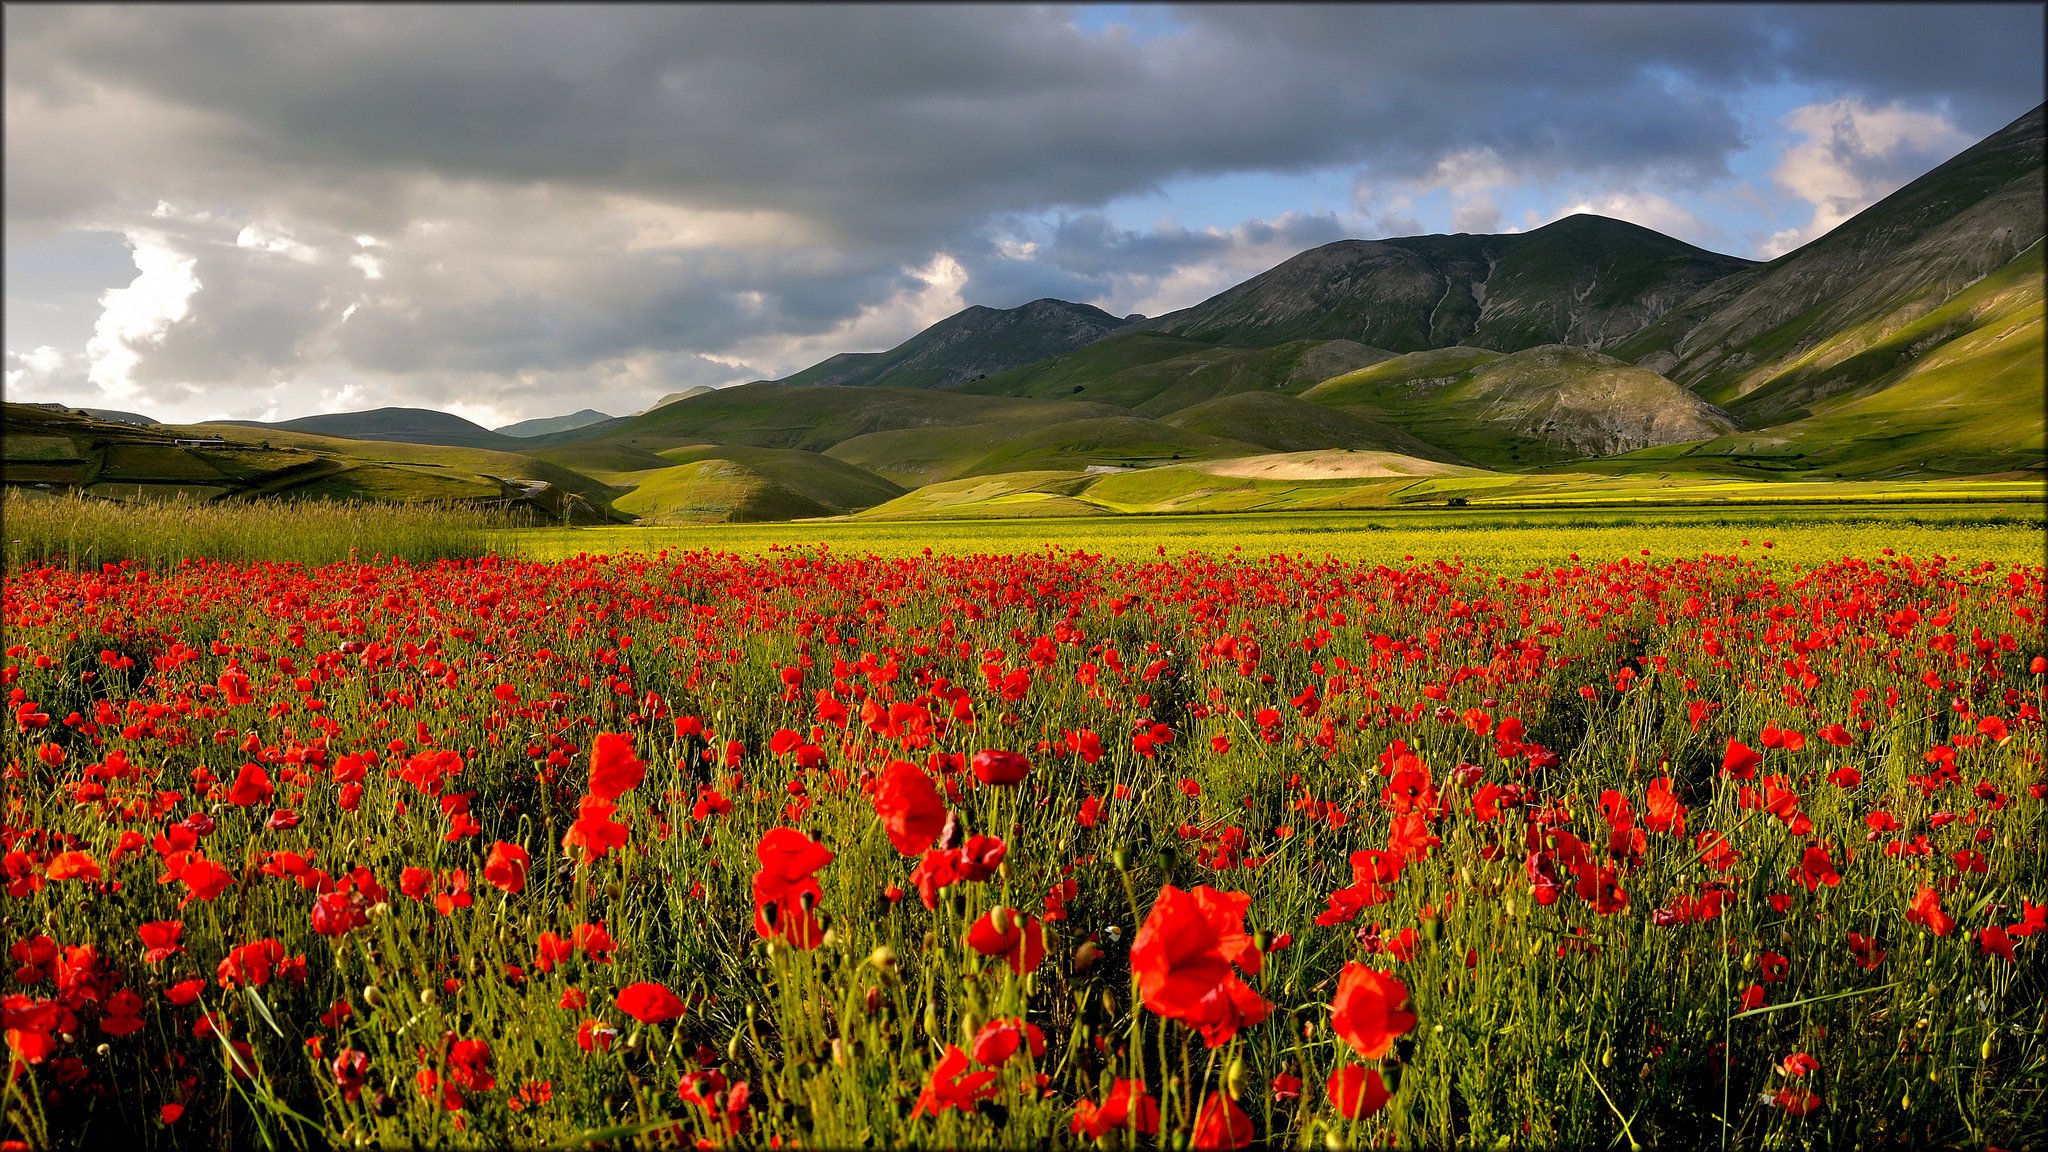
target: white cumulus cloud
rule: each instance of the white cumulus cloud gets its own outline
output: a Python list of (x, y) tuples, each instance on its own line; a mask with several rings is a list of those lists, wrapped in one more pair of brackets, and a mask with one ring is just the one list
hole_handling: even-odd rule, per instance
[(110, 399), (124, 399), (139, 393), (133, 374), (141, 359), (142, 350), (161, 343), (172, 325), (186, 317), (193, 295), (203, 287), (196, 274), (196, 260), (170, 247), (160, 235), (139, 230), (126, 233), (139, 274), (127, 287), (107, 290), (100, 298), (102, 311), (86, 349), (89, 365), (88, 380)]
[(1801, 138), (1784, 151), (1772, 174), (1775, 184), (1811, 206), (1811, 218), (1805, 226), (1777, 231), (1765, 245), (1761, 255), (1769, 260), (1824, 234), (1972, 142), (1972, 138), (1939, 113), (1908, 108), (1897, 102), (1875, 107), (1853, 97), (1796, 108), (1783, 119), (1784, 126)]

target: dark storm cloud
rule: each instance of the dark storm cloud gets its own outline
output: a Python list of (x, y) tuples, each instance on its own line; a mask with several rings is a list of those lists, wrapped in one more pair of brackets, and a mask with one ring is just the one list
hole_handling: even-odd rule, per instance
[[(203, 122), (191, 151), (239, 181), (261, 171), (328, 187), (344, 227), (388, 227), (407, 174), (625, 189), (723, 208), (773, 207), (829, 222), (840, 238), (906, 239), (971, 224), (990, 212), (1100, 203), (1183, 174), (1377, 160), (1419, 172), (1444, 152), (1477, 145), (1554, 169), (1651, 164), (1711, 174), (1741, 141), (1724, 93), (1733, 82), (1786, 77), (1845, 85), (1875, 98), (1957, 92), (1964, 106), (2022, 107), (2041, 87), (2037, 6), (1964, 9), (1566, 6), (1186, 7), (1186, 33), (1140, 44), (1082, 36), (1058, 10), (1008, 7), (160, 7), (8, 9), (10, 88), (59, 94), (85, 75), (144, 93)], [(122, 181), (79, 172), (87, 190)]]
[[(374, 371), (557, 372), (638, 354), (685, 357), (840, 331), (925, 290), (907, 271), (952, 252), (967, 277), (967, 302), (1018, 304), (1017, 294), (1095, 296), (1167, 280), (1196, 261), (1220, 265), (1337, 238), (1335, 218), (1293, 217), (1221, 230), (1118, 231), (1091, 210), (1193, 176), (1362, 165), (1379, 181), (1426, 179), (1446, 157), (1478, 152), (1525, 180), (1608, 174), (1697, 183), (1723, 175), (1745, 132), (1732, 100), (1744, 85), (1788, 80), (1871, 99), (1943, 103), (1960, 128), (1981, 136), (2040, 99), (2039, 7), (1193, 6), (1172, 10), (1158, 37), (1084, 34), (1063, 8), (1003, 6), (325, 6), (15, 6), (5, 9), (9, 242), (84, 226), (126, 231), (163, 199), (183, 211), (263, 216), (299, 234), (317, 253), (287, 267), (220, 250), (164, 221), (165, 244), (197, 259), (202, 288), (143, 361), (137, 381), (208, 372), (271, 376), (321, 347)], [(1065, 214), (1026, 256), (998, 246), (1008, 219)], [(383, 278), (371, 281), (349, 263), (355, 234), (378, 237)], [(251, 340), (248, 348), (202, 348), (206, 340)]]

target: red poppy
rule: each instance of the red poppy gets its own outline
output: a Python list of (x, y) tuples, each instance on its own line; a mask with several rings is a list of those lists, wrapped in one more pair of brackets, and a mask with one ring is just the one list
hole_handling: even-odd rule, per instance
[(262, 766), (254, 763), (245, 763), (240, 769), (226, 797), (228, 803), (242, 808), (268, 802), (275, 791), (270, 776)]
[(60, 853), (51, 859), (46, 871), (47, 878), (52, 881), (81, 880), (94, 883), (102, 878), (102, 871), (99, 865), (89, 853), (75, 850)]
[(685, 1012), (685, 1003), (663, 984), (649, 982), (638, 982), (620, 990), (616, 1000), (619, 1009), (644, 1024), (657, 1024), (680, 1018)]
[(1378, 1071), (1355, 1065), (1345, 1065), (1332, 1072), (1326, 1083), (1328, 1097), (1333, 1107), (1348, 1121), (1376, 1114), (1391, 1098)]
[(1043, 960), (1045, 953), (1042, 924), (1037, 917), (999, 907), (977, 919), (970, 928), (967, 938), (970, 947), (985, 956), (1003, 956), (1013, 971), (1020, 974), (1035, 970)]
[(935, 1067), (911, 1114), (913, 1120), (923, 1115), (935, 1116), (948, 1108), (968, 1113), (979, 1100), (992, 1098), (998, 1091), (994, 1083), (998, 1073), (991, 1071), (971, 1072), (968, 1054), (956, 1045), (949, 1045), (939, 1064)]
[(1023, 755), (1015, 752), (999, 750), (984, 750), (976, 753), (972, 760), (972, 769), (976, 777), (984, 784), (1001, 785), (1016, 785), (1031, 771), (1031, 764)]
[(181, 909), (194, 898), (204, 901), (212, 901), (234, 882), (232, 874), (220, 864), (204, 857), (194, 857), (184, 863), (178, 874), (178, 879), (188, 888), (188, 894), (180, 903)]
[(635, 788), (643, 781), (646, 765), (636, 757), (630, 738), (612, 733), (599, 733), (595, 739), (591, 759), (589, 793), (605, 800), (616, 801), (626, 792)]
[(1222, 1092), (1212, 1092), (1202, 1106), (1197, 1116), (1190, 1148), (1205, 1150), (1232, 1150), (1245, 1147), (1254, 1140), (1255, 1130), (1250, 1118), (1233, 1098)]
[(1023, 1047), (1028, 1049), (1034, 1059), (1043, 1057), (1046, 1047), (1044, 1035), (1038, 1027), (1019, 1018), (999, 1019), (988, 1021), (975, 1036), (970, 1046), (970, 1052), (975, 1062), (988, 1067), (996, 1067), (1008, 1061)]
[(1160, 1114), (1157, 1099), (1145, 1093), (1144, 1082), (1120, 1079), (1113, 1083), (1110, 1093), (1099, 1107), (1086, 1099), (1076, 1103), (1075, 1114), (1070, 1123), (1070, 1132), (1098, 1140), (1113, 1131), (1128, 1130), (1138, 1134), (1154, 1134), (1158, 1129)]
[(1848, 935), (1848, 942), (1854, 961), (1861, 967), (1867, 970), (1873, 970), (1882, 964), (1887, 954), (1882, 950), (1878, 949), (1875, 941), (1851, 931)]
[(1133, 942), (1130, 957), (1143, 1005), (1162, 1016), (1196, 1027), (1210, 1048), (1228, 1041), (1242, 1024), (1256, 1024), (1266, 1017), (1270, 1005), (1236, 975), (1232, 965), (1250, 975), (1258, 973), (1263, 960), (1242, 922), (1251, 897), (1240, 892), (1221, 892), (1202, 885), (1187, 893), (1168, 884), (1163, 887)]
[(182, 920), (168, 920), (142, 923), (137, 929), (145, 948), (144, 961), (153, 965), (185, 950), (180, 942), (183, 926)]
[(1805, 847), (1800, 863), (1791, 870), (1789, 877), (1810, 892), (1816, 891), (1819, 886), (1839, 886), (1842, 878), (1835, 868), (1825, 845), (1816, 844)]
[(881, 816), (889, 839), (898, 852), (904, 855), (917, 855), (931, 846), (946, 824), (948, 813), (937, 787), (923, 770), (910, 762), (898, 760), (890, 763), (881, 778), (875, 794), (875, 808)]
[(461, 1039), (452, 1043), (449, 1048), (447, 1077), (450, 1082), (464, 1089), (477, 1092), (488, 1091), (497, 1085), (491, 1069), (492, 1052), (488, 1041), (480, 1039)]
[(1342, 969), (1333, 1003), (1332, 1025), (1338, 1036), (1364, 1059), (1378, 1059), (1390, 1051), (1395, 1040), (1415, 1028), (1417, 1017), (1403, 1008), (1409, 995), (1405, 984), (1397, 978), (1352, 960)]
[(508, 894), (515, 894), (523, 890), (530, 865), (530, 855), (523, 847), (508, 842), (500, 841), (493, 844), (483, 870), (483, 874), (486, 880)]
[(1818, 1095), (1803, 1087), (1789, 1086), (1780, 1089), (1770, 1100), (1793, 1118), (1803, 1117), (1819, 1107), (1822, 1101)]
[(1746, 781), (1752, 779), (1758, 766), (1762, 764), (1762, 756), (1741, 742), (1731, 738), (1726, 748), (1721, 771), (1724, 776)]
[(1954, 929), (1957, 922), (1942, 909), (1938, 894), (1930, 887), (1923, 887), (1908, 907), (1906, 918), (1909, 923), (1921, 924), (1938, 937), (1948, 936)]
[(813, 916), (814, 903), (824, 894), (813, 875), (835, 858), (835, 854), (794, 828), (775, 827), (762, 836), (755, 851), (761, 867), (753, 879), (756, 933), (763, 939), (781, 938), (802, 949), (813, 949), (822, 941), (823, 932)]
[(1978, 937), (1981, 951), (1987, 955), (1995, 954), (2010, 962), (2015, 960), (2015, 946), (2004, 926), (1992, 925), (1979, 930)]
[(592, 794), (584, 796), (579, 802), (578, 816), (562, 839), (564, 848), (582, 848), (588, 861), (599, 860), (610, 851), (622, 847), (628, 842), (629, 830), (627, 826), (611, 819), (618, 806), (611, 800)]

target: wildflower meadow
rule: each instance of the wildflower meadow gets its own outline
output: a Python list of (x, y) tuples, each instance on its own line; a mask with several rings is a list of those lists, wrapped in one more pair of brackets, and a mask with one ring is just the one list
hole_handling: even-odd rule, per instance
[(10, 1147), (726, 1147), (2029, 1147), (2048, 1129), (2043, 567), (1924, 555), (1781, 564), (1758, 552), (1487, 567), (1199, 553), (1118, 559), (1076, 550), (882, 558), (776, 546), (765, 552), (339, 562), (17, 563), (5, 575), (5, 1115)]

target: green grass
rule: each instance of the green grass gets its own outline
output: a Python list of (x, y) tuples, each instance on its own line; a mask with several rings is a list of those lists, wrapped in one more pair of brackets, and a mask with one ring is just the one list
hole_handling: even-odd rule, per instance
[(485, 555), (498, 540), (487, 531), (492, 522), (476, 511), (432, 506), (311, 501), (295, 503), (206, 503), (174, 495), (149, 503), (116, 502), (79, 495), (50, 496), (9, 490), (4, 495), (6, 566), (10, 575), (38, 565), (60, 565), (88, 569), (129, 560), (151, 568), (171, 567), (184, 560), (269, 561), (321, 564), (382, 556), (420, 561)]

